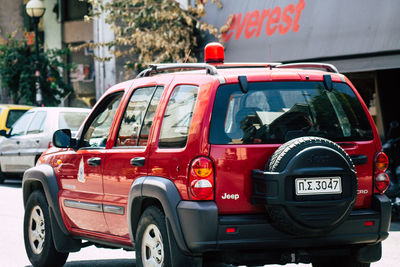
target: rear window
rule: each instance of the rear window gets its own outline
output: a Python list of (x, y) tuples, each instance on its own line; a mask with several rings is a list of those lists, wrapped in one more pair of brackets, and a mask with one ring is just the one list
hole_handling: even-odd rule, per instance
[(210, 131), (210, 144), (259, 144), (282, 143), (294, 138), (304, 136), (314, 136), (323, 137), (335, 141), (349, 141), (372, 140), (373, 134), (368, 119), (357, 97), (348, 85), (343, 83), (335, 83), (332, 92), (327, 91), (321, 82), (271, 82), (267, 83), (249, 83), (249, 90), (247, 94), (242, 93), (238, 84), (223, 85), (218, 89), (214, 105)]
[(60, 112), (59, 115), (59, 129), (69, 129), (72, 131), (77, 131), (87, 116), (89, 112)]

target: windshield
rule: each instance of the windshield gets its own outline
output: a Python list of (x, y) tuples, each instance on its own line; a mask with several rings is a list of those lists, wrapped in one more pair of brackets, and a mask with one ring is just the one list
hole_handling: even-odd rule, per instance
[(84, 120), (87, 116), (89, 112), (60, 112), (59, 115), (59, 129), (69, 129), (72, 131), (77, 131)]
[(22, 116), (27, 110), (9, 110), (9, 112), (6, 123), (6, 127), (9, 128), (16, 122), (18, 118)]
[(249, 92), (243, 95), (238, 84), (223, 85), (218, 89), (213, 111), (210, 133), (210, 143), (215, 144), (254, 144), (283, 143), (294, 138), (304, 136), (317, 136), (326, 138), (335, 141), (356, 140), (369, 140), (374, 137), (367, 117), (357, 97), (348, 85), (343, 83), (334, 83), (333, 91), (327, 91), (321, 82), (271, 82), (267, 83), (249, 83)]

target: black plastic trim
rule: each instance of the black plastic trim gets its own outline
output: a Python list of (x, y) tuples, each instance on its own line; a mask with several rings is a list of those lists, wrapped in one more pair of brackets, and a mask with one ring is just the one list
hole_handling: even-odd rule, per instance
[(189, 254), (191, 253), (186, 244), (182, 231), (177, 211), (177, 207), (181, 199), (180, 195), (174, 183), (170, 179), (159, 177), (140, 177), (135, 180), (131, 187), (128, 200), (127, 214), (130, 240), (134, 243), (136, 231), (141, 214), (143, 211), (143, 204), (146, 199), (154, 199), (160, 202), (168, 223), (169, 223), (175, 239), (179, 248), (184, 252)]
[(218, 230), (218, 209), (214, 201), (204, 201), (200, 202), (196, 201), (181, 201), (177, 208), (184, 237), (188, 246), (191, 251), (200, 253), (206, 251), (212, 251), (217, 249), (217, 243), (216, 237)]
[[(337, 247), (345, 247), (356, 246), (361, 249), (357, 252), (359, 258), (365, 261), (371, 262), (379, 260), (379, 247), (373, 246), (387, 238), (390, 224), (390, 200), (384, 195), (375, 195), (373, 199), (372, 209), (354, 210), (343, 223), (329, 233), (316, 236), (295, 236), (280, 231), (273, 227), (266, 214), (228, 215), (217, 215), (218, 211), (215, 203), (211, 201), (203, 202), (181, 201), (177, 208), (185, 239), (190, 250), (197, 253), (202, 253), (210, 251), (233, 251), (248, 250), (265, 252), (274, 249), (303, 249), (310, 250), (320, 248), (322, 243), (327, 249)], [(226, 233), (226, 228), (236, 228), (235, 232)], [(365, 225), (366, 221), (373, 223), (370, 227)], [(373, 251), (374, 255), (366, 255), (370, 252)], [(366, 245), (368, 248), (363, 249)]]
[(367, 163), (368, 161), (368, 159), (366, 155), (350, 155), (350, 157), (352, 160), (355, 166), (356, 165), (362, 165)]
[(82, 247), (82, 243), (81, 239), (74, 238), (70, 235), (65, 235), (61, 229), (60, 228), (55, 218), (53, 210), (49, 207), (49, 211), (51, 223), (51, 227), (53, 239), (54, 244), (57, 251), (64, 253), (75, 252), (79, 251)]
[(45, 164), (41, 164), (25, 171), (22, 182), (24, 207), (25, 206), (29, 196), (34, 190), (31, 185), (36, 182), (40, 183), (43, 189), (46, 196), (47, 201), (50, 207), (54, 211), (54, 215), (57, 222), (64, 234), (69, 235), (68, 231), (64, 224), (61, 214), (59, 206), (58, 197), (59, 190), (56, 176), (53, 169), (50, 165)]

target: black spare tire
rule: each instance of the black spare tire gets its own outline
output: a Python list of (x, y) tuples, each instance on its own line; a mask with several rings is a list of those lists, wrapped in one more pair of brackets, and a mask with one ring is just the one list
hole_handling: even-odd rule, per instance
[[(301, 137), (289, 141), (277, 149), (272, 156), (266, 167), (266, 172), (283, 174), (280, 183), (282, 189), (278, 190), (282, 203), (276, 203), (271, 204), (266, 201), (265, 206), (273, 225), (280, 230), (295, 235), (318, 235), (326, 233), (336, 228), (348, 217), (355, 203), (357, 190), (357, 178), (354, 165), (350, 157), (340, 146), (326, 139), (317, 137)], [(321, 180), (323, 185), (333, 188), (332, 180), (336, 189), (340, 188), (340, 192), (302, 191), (300, 189), (310, 189), (301, 187), (312, 185), (314, 189), (321, 185)], [(296, 183), (299, 189), (297, 193)]]

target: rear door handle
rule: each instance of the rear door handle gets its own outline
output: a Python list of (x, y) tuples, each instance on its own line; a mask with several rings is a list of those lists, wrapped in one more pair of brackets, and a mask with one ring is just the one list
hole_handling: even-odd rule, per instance
[(87, 160), (87, 164), (93, 167), (97, 167), (100, 166), (101, 162), (101, 158), (97, 157), (92, 157), (94, 158), (91, 158)]
[(130, 161), (130, 164), (135, 167), (143, 167), (145, 164), (145, 158), (143, 157), (134, 157), (136, 158), (132, 158)]

